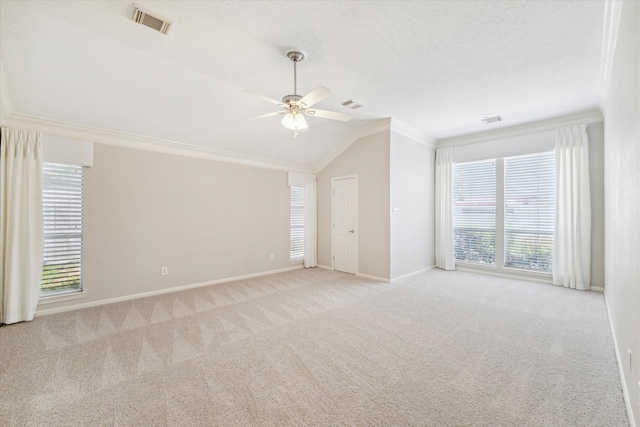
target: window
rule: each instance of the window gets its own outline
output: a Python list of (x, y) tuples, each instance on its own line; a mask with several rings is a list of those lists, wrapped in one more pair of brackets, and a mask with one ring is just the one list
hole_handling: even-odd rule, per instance
[(290, 262), (301, 261), (304, 257), (304, 209), (305, 189), (300, 187), (290, 187)]
[(46, 295), (64, 292), (77, 291), (82, 289), (81, 271), (82, 257), (82, 217), (83, 195), (83, 166), (49, 163), (44, 163), (43, 169), (44, 259), (43, 275), (41, 285), (41, 294)]
[(453, 210), (454, 244), (455, 259), (459, 261), (495, 265), (496, 239), (496, 165), (495, 160), (454, 164), (453, 175)]
[[(453, 205), (454, 251), (456, 262), (480, 264), (495, 267), (499, 272), (505, 267), (545, 273), (552, 271), (554, 229), (555, 179), (555, 157), (553, 152), (517, 156), (474, 162), (454, 164), (453, 173)], [(504, 203), (504, 210), (496, 210), (496, 206), (500, 207)]]
[(533, 155), (505, 158), (504, 164), (505, 174), (505, 266), (510, 267), (549, 272), (552, 270), (552, 260), (554, 221), (554, 152)]

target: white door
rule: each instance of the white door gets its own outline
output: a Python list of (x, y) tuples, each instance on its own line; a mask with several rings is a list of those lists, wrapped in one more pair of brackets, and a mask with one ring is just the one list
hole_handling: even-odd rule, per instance
[(349, 273), (356, 274), (357, 270), (357, 186), (357, 177), (348, 177), (346, 178), (334, 178), (332, 187), (333, 193), (332, 197), (333, 217), (333, 265), (335, 270)]

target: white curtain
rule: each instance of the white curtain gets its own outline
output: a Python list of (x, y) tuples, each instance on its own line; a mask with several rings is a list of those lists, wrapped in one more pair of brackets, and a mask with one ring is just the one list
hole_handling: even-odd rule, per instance
[(317, 196), (316, 175), (312, 174), (306, 174), (304, 222), (304, 267), (306, 268), (317, 267)]
[(591, 217), (589, 171), (588, 140), (585, 124), (556, 129), (555, 155), (556, 167), (556, 192), (555, 199), (556, 203), (553, 257), (553, 284), (583, 290), (588, 290), (590, 286), (591, 232)]
[(42, 190), (42, 133), (6, 128), (2, 127), (1, 131), (0, 144), (0, 303), (0, 323), (11, 323), (32, 320), (38, 304), (43, 263), (43, 213)]
[(446, 270), (455, 270), (454, 249), (453, 221), (452, 216), (452, 183), (453, 151), (452, 147), (437, 149), (436, 154), (435, 181), (435, 257), (436, 267)]

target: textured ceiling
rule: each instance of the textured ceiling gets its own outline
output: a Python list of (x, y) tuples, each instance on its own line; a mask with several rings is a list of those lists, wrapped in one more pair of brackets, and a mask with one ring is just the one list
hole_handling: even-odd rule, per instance
[[(12, 106), (15, 113), (291, 162), (315, 164), (352, 129), (389, 116), (431, 138), (440, 139), (489, 130), (478, 118), (485, 113), (500, 114), (504, 121), (490, 128), (509, 126), (599, 108), (599, 75), (604, 2), (594, 1), (435, 1), (273, 2), (138, 1), (138, 5), (175, 21), (166, 36), (132, 22), (133, 2), (107, 1), (0, 1), (0, 57)], [(277, 107), (240, 92), (246, 88), (278, 99), (292, 92), (292, 65), (284, 56), (287, 47), (302, 47), (309, 57), (298, 66), (298, 92), (303, 94), (320, 85), (330, 88), (334, 95), (316, 107), (350, 113), (340, 103), (351, 98), (364, 105), (347, 124), (310, 117), (309, 131), (295, 138), (274, 118), (248, 122), (247, 117), (273, 111)]]

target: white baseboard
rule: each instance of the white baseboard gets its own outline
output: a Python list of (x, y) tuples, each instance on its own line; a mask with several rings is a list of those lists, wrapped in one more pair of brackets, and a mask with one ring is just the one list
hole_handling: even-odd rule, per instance
[(604, 293), (605, 289), (604, 287), (592, 286), (591, 285), (589, 290), (596, 292)]
[(58, 313), (98, 306), (136, 299), (148, 297), (191, 289), (219, 284), (241, 280), (264, 276), (290, 271), (304, 268), (301, 264), (296, 266), (274, 270), (220, 279), (204, 282), (151, 291), (94, 301), (61, 307), (39, 310), (35, 313), (35, 317), (43, 316)]
[(359, 273), (354, 274), (359, 277), (365, 278), (377, 281), (386, 283), (390, 283), (390, 279), (384, 278), (379, 277), (365, 274)]
[(616, 337), (615, 330), (607, 297), (606, 290), (604, 290), (604, 296), (606, 305), (610, 328), (614, 345), (614, 348), (617, 360), (617, 364), (619, 369), (619, 373), (628, 417), (630, 423), (630, 427), (636, 427), (636, 423), (634, 417), (632, 409), (631, 404), (629, 393), (625, 379), (622, 362), (621, 355)]
[(330, 266), (329, 266), (318, 264), (317, 267), (319, 268), (333, 271), (334, 269)]
[(462, 266), (457, 263), (455, 268), (457, 271), (461, 271), (481, 274), (507, 278), (526, 281), (548, 284), (552, 285), (553, 284), (551, 279), (534, 277), (534, 276), (523, 275), (509, 274), (502, 272), (495, 271), (494, 269), (485, 269), (481, 267), (480, 268), (468, 267), (466, 265)]
[(433, 266), (426, 267), (419, 270), (409, 273), (403, 275), (395, 278), (392, 278), (391, 281), (392, 283), (413, 276), (420, 274), (435, 268), (435, 265), (431, 265)]

